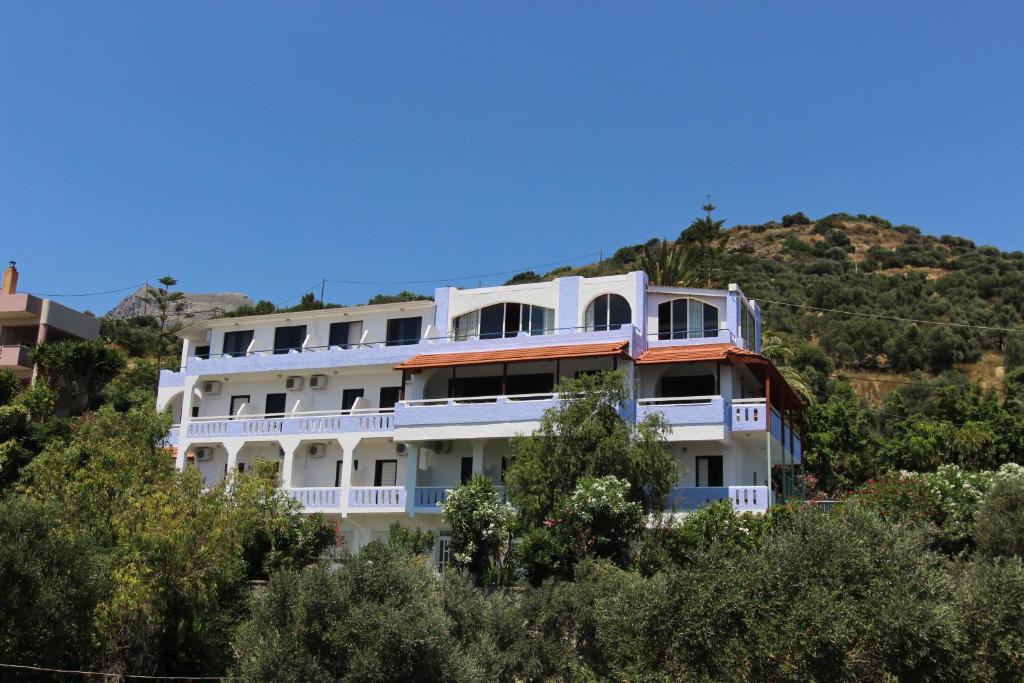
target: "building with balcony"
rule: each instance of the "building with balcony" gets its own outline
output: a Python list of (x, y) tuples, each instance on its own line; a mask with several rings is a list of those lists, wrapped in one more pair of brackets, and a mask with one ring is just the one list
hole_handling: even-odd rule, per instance
[(500, 489), (513, 456), (509, 439), (536, 430), (545, 411), (559, 404), (557, 386), (563, 380), (599, 370), (622, 369), (631, 393), (621, 410), (625, 420), (637, 420), (656, 412), (664, 418), (680, 478), (668, 501), (672, 509), (682, 513), (727, 497), (737, 509), (761, 512), (793, 486), (786, 476), (772, 488), (772, 468), (791, 472), (802, 460), (801, 438), (793, 425), (802, 405), (771, 363), (760, 354), (760, 309), (735, 285), (719, 290), (651, 286), (643, 272), (595, 278), (565, 277), (546, 282), (471, 289), (439, 288), (432, 300), (207, 320), (184, 329), (180, 371), (162, 372), (157, 407), (171, 411), (175, 425), (168, 437), (178, 467), (196, 466), (211, 486), (260, 459), (277, 462), (282, 487), (307, 510), (334, 517), (356, 547), (383, 534), (394, 520), (444, 531), (440, 505), (451, 489), (479, 473), (491, 479)]
[(98, 319), (62, 305), (52, 300), (17, 291), (19, 273), (13, 260), (4, 272), (0, 294), (0, 369), (9, 369), (24, 383), (32, 379), (34, 369), (30, 359), (30, 351), (37, 345), (45, 341), (54, 341), (62, 339), (95, 339), (99, 337), (100, 323)]

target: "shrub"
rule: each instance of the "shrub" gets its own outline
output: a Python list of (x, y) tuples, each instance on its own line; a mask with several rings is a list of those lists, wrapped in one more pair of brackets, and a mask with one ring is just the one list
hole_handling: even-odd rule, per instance
[(630, 545), (644, 527), (645, 517), (641, 504), (627, 499), (630, 483), (610, 475), (598, 478), (585, 478), (580, 481), (575, 491), (565, 499), (556, 516), (545, 521), (545, 525), (552, 529), (565, 548), (571, 563), (586, 557), (608, 558), (622, 567), (628, 562)]
[(784, 215), (782, 218), (782, 227), (790, 227), (798, 225), (809, 225), (812, 221), (802, 212), (797, 212), (793, 214)]
[(510, 548), (515, 514), (511, 505), (502, 502), (492, 482), (483, 476), (476, 475), (466, 484), (455, 488), (442, 504), (444, 518), (451, 530), (452, 557), (456, 566), (466, 569), (482, 584), (487, 578), (493, 583), (498, 577), (490, 575), (496, 570), (499, 574), (504, 567), (504, 559)]
[(1013, 556), (1024, 557), (1024, 469), (1017, 465), (1004, 465), (997, 474), (991, 488), (982, 500), (977, 511), (975, 525), (975, 537), (979, 553), (989, 557)]

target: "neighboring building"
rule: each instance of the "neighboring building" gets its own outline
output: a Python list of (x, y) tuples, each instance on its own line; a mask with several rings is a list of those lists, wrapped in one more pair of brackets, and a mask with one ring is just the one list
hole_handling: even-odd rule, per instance
[(0, 287), (0, 369), (11, 369), (19, 379), (29, 382), (33, 375), (33, 367), (29, 357), (32, 348), (45, 341), (54, 341), (62, 339), (95, 339), (99, 337), (100, 321), (49, 299), (41, 298), (25, 293), (17, 293), (18, 272), (12, 260), (3, 275), (2, 289)]
[(169, 437), (179, 467), (195, 463), (210, 485), (262, 458), (279, 463), (282, 486), (307, 509), (335, 517), (355, 547), (381, 535), (395, 519), (444, 531), (439, 505), (451, 488), (479, 472), (500, 486), (511, 457), (509, 437), (535, 430), (544, 411), (559, 403), (552, 391), (559, 380), (598, 370), (623, 368), (633, 395), (623, 410), (630, 420), (660, 411), (671, 427), (668, 439), (682, 475), (668, 502), (676, 510), (691, 510), (712, 500), (731, 498), (738, 510), (767, 510), (771, 466), (799, 464), (802, 444), (789, 419), (802, 405), (760, 350), (760, 309), (735, 286), (714, 290), (652, 286), (643, 271), (595, 278), (565, 277), (548, 282), (473, 289), (439, 288), (432, 300), (203, 321), (183, 330), (181, 371), (162, 373), (157, 407), (172, 409), (175, 424)]

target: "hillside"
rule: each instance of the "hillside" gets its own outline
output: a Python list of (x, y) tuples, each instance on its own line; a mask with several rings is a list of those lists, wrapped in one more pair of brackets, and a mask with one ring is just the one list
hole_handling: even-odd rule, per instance
[[(747, 295), (760, 301), (765, 313), (766, 332), (780, 335), (796, 348), (808, 369), (831, 373), (830, 364), (845, 375), (874, 380), (855, 383), (859, 394), (877, 400), (891, 390), (893, 375), (903, 376), (920, 371), (930, 376), (956, 367), (989, 386), (999, 386), (1003, 376), (1003, 356), (1008, 344), (1019, 344), (1022, 336), (995, 329), (935, 325), (848, 315), (836, 311), (996, 328), (1024, 328), (1024, 252), (1009, 253), (956, 236), (929, 237), (913, 226), (895, 226), (876, 216), (835, 214), (812, 222), (799, 214), (778, 222), (736, 226), (726, 231), (729, 236), (714, 276), (716, 286), (737, 281)], [(643, 245), (631, 245), (620, 249), (609, 259), (574, 269), (562, 268), (545, 275), (519, 274), (515, 282), (567, 274), (593, 275), (625, 272), (638, 267)], [(802, 309), (797, 305), (834, 310), (830, 312)]]
[[(231, 312), (242, 306), (250, 306), (254, 303), (246, 294), (235, 292), (217, 292), (213, 293), (185, 293), (185, 299), (187, 303), (186, 316), (190, 321), (204, 320), (219, 314)], [(121, 320), (155, 314), (154, 307), (148, 304), (143, 297), (147, 289), (143, 287), (125, 298), (103, 316), (108, 320)]]

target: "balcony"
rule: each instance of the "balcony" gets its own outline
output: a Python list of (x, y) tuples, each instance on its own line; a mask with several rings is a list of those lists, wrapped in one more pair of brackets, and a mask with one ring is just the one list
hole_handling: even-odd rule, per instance
[[(285, 489), (288, 496), (302, 505), (304, 513), (404, 513), (406, 509), (406, 487), (376, 487), (369, 487), (351, 487), (346, 498), (342, 487), (301, 487)], [(342, 505), (343, 499), (348, 504)]]
[[(766, 401), (762, 398), (756, 399), (736, 399), (732, 401), (730, 417), (731, 417), (731, 430), (740, 432), (764, 431), (766, 427)], [(773, 411), (778, 417), (777, 411)]]
[(558, 405), (558, 395), (551, 393), (505, 395), (428, 399), (401, 401), (395, 406), (394, 425), (397, 437), (412, 440), (439, 438), (453, 438), (452, 427), (463, 427), (463, 438), (472, 436), (489, 437), (509, 437), (527, 431), (540, 421), (544, 411)]
[(191, 356), (188, 360), (184, 373), (191, 375), (213, 375), (233, 373), (276, 371), (308, 371), (327, 368), (373, 365), (395, 365), (420, 352), (427, 341), (423, 340), (415, 344), (396, 344), (390, 345), (386, 342), (371, 342), (341, 346), (322, 346), (288, 350), (285, 354), (271, 349), (246, 351), (241, 353), (215, 354), (205, 357)]
[(293, 435), (323, 435), (367, 432), (371, 433), (392, 432), (394, 414), (390, 411), (359, 412), (351, 411), (326, 411), (299, 413), (282, 416), (255, 415), (194, 418), (185, 425), (186, 437), (191, 440), (210, 438), (217, 439), (235, 437), (254, 439)]
[(673, 441), (694, 440), (721, 440), (726, 437), (727, 419), (727, 404), (721, 396), (696, 396), (692, 397), (670, 397), (637, 399), (637, 420), (642, 420), (652, 413), (659, 413), (670, 427), (669, 440)]
[(32, 364), (29, 357), (31, 352), (31, 348), (24, 345), (5, 345), (0, 347), (0, 368), (8, 368), (14, 370), (20, 376), (27, 372), (31, 372)]
[(722, 487), (676, 487), (671, 490), (666, 502), (666, 509), (678, 512), (689, 512), (721, 500), (730, 500), (734, 511), (741, 512), (754, 512), (761, 513), (766, 512), (770, 504), (770, 498), (767, 486), (724, 486)]
[[(432, 512), (441, 513), (441, 506), (455, 486), (447, 486), (416, 487), (414, 494), (414, 503), (413, 508), (416, 512), (427, 513)], [(496, 487), (502, 503), (509, 503), (507, 486), (498, 486)]]

